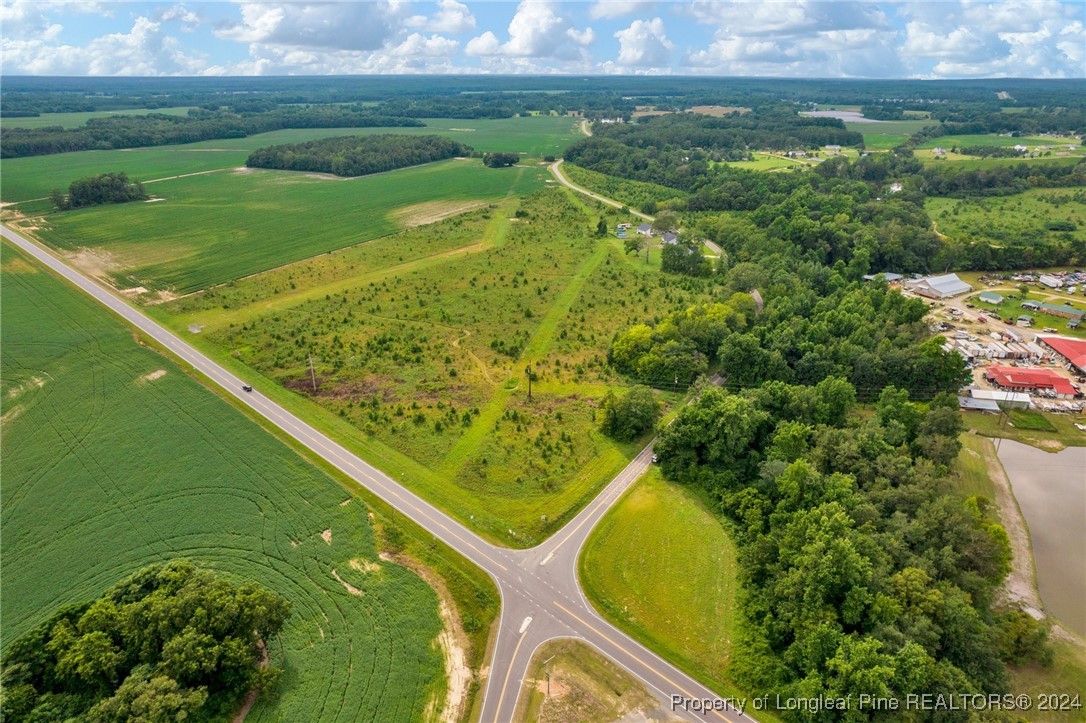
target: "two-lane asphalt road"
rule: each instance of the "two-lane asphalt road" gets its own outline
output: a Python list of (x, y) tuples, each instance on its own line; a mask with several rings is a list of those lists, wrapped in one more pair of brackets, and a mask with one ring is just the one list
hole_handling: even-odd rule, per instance
[[(549, 639), (567, 637), (583, 639), (635, 675), (662, 700), (669, 701), (673, 695), (689, 699), (716, 700), (719, 696), (601, 618), (583, 597), (576, 575), (578, 553), (590, 531), (610, 506), (643, 472), (651, 461), (651, 446), (642, 451), (587, 507), (550, 539), (533, 549), (519, 551), (493, 545), (255, 389), (248, 393), (241, 389), (245, 382), (101, 285), (78, 272), (44, 248), (5, 227), (0, 227), (4, 237), (149, 337), (244, 404), (382, 499), (490, 574), (502, 595), (502, 612), (482, 705), (483, 722), (507, 723), (513, 721), (517, 699), (533, 651)], [(693, 720), (750, 721), (733, 711), (698, 712), (676, 709), (676, 716)]]

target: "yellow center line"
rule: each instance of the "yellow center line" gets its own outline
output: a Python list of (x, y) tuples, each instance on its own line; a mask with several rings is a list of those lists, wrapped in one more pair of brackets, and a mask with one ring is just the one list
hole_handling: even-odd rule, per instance
[(515, 647), (508, 667), (506, 676), (501, 689), (494, 719), (495, 723), (499, 723), (499, 716), (504, 699), (506, 690), (513, 668), (513, 663), (526, 636), (522, 631), (520, 639)]
[[(554, 600), (554, 604), (560, 609), (575, 619), (582, 625), (589, 629), (655, 674), (659, 676), (670, 685), (691, 699), (695, 699), (701, 697), (695, 695), (675, 682), (620, 644), (616, 642), (568, 609), (560, 603)], [(721, 720), (728, 721), (728, 719), (715, 709), (711, 711)]]

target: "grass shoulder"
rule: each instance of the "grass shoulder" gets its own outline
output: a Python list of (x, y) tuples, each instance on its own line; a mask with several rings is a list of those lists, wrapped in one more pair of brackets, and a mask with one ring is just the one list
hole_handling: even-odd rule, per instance
[(605, 516), (589, 538), (579, 561), (579, 576), (587, 596), (606, 618), (723, 695), (736, 692), (727, 671), (734, 647), (738, 612), (736, 599), (738, 590), (736, 547), (721, 517), (694, 491), (665, 480), (655, 465)]

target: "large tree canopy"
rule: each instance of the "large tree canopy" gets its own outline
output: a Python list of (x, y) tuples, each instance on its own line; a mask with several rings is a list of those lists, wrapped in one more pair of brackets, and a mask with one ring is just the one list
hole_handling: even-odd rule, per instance
[(9, 722), (78, 719), (93, 721), (214, 720), (230, 714), (249, 690), (266, 688), (274, 683), (282, 671), (261, 665), (266, 643), (280, 631), (291, 609), (288, 601), (252, 583), (237, 584), (183, 560), (145, 568), (92, 602), (67, 606), (12, 644), (2, 663), (3, 696), (0, 700), (0, 717)]

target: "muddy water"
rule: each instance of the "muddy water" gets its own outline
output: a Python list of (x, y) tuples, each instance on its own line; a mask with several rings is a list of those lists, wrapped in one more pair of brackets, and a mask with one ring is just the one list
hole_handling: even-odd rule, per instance
[(1035, 559), (1039, 592), (1046, 611), (1079, 634), (1086, 636), (1086, 447), (1071, 447), (1055, 454), (1005, 439), (999, 442), (998, 455), (1005, 469), (1029, 530)]

